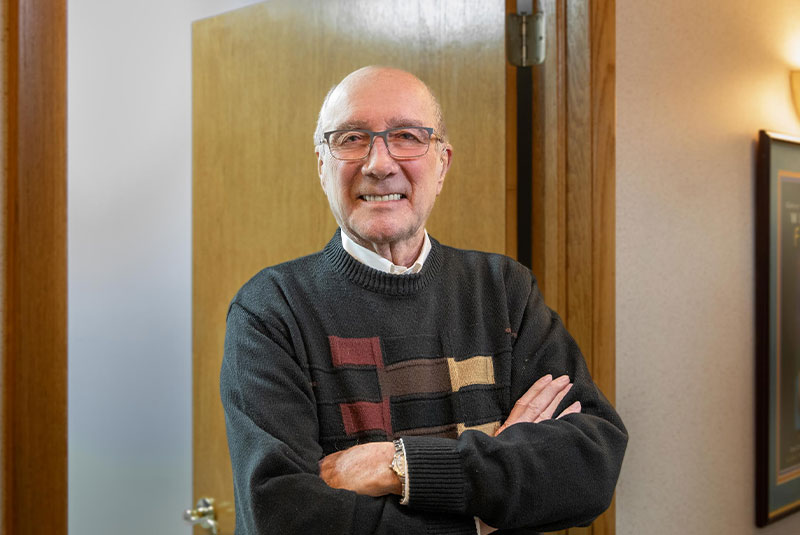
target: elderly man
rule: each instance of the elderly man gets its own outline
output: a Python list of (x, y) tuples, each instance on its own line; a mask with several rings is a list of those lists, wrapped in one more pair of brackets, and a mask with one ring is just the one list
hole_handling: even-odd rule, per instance
[(609, 506), (628, 439), (621, 420), (593, 383), (580, 352), (555, 313), (545, 306), (530, 271), (505, 256), (448, 248), (427, 235), (425, 226), (452, 160), (440, 106), (423, 82), (405, 71), (369, 66), (350, 74), (329, 92), (320, 112), (315, 138), (319, 178), (340, 229), (321, 252), (261, 271), (237, 293), (229, 309), (221, 384), (234, 476), (237, 534), (472, 534), (500, 529), (524, 534), (588, 523)]

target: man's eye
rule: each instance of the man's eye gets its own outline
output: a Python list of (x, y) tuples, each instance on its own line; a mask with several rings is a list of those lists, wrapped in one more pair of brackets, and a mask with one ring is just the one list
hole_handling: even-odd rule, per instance
[(363, 143), (368, 137), (366, 134), (358, 132), (346, 132), (348, 133), (343, 133), (335, 139), (335, 142), (340, 145), (349, 145)]
[(396, 131), (390, 134), (391, 138), (399, 141), (410, 142), (421, 142), (420, 134), (414, 130), (399, 130), (401, 131)]

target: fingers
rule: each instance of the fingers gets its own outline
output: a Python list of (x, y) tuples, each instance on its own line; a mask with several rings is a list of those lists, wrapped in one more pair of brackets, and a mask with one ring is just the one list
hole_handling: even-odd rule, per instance
[(552, 383), (553, 379), (552, 374), (547, 374), (536, 381), (514, 405), (505, 423), (495, 432), (495, 436), (507, 427), (521, 418), (528, 406), (532, 403), (545, 387)]
[(498, 529), (488, 525), (484, 522), (482, 520), (478, 519), (479, 523), (480, 535), (487, 535), (496, 531)]
[(579, 413), (581, 412), (581, 406), (580, 401), (576, 401), (559, 414), (556, 419), (559, 419), (568, 414)]
[(522, 397), (516, 402), (504, 424), (496, 432), (495, 437), (512, 424), (523, 422), (535, 422), (550, 406), (558, 396), (562, 394), (559, 400), (553, 406), (547, 419), (551, 417), (563, 397), (570, 386), (569, 377), (565, 375), (553, 380), (551, 375), (547, 375), (536, 381)]
[(541, 391), (553, 381), (552, 374), (547, 374), (536, 381), (517, 402), (518, 404), (527, 405), (536, 398)]
[(557, 408), (563, 399), (572, 387), (572, 383), (569, 383), (568, 385), (558, 392), (552, 402), (548, 405), (546, 409), (539, 414), (534, 421), (534, 423), (544, 420), (551, 419)]

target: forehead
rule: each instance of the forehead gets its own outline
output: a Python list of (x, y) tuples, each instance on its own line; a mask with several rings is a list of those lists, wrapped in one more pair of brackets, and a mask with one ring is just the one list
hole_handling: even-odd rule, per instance
[(351, 78), (346, 78), (334, 91), (325, 114), (324, 130), (343, 128), (364, 128), (379, 130), (395, 126), (434, 126), (435, 114), (432, 98), (426, 87), (418, 79), (407, 73), (390, 71), (373, 73)]

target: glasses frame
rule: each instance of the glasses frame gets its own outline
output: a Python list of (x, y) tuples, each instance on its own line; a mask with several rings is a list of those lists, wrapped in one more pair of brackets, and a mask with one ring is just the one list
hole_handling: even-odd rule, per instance
[[(402, 127), (394, 127), (378, 132), (365, 129), (352, 128), (348, 129), (340, 129), (329, 131), (323, 133), (323, 139), (319, 142), (326, 144), (332, 157), (341, 161), (359, 161), (368, 158), (374, 144), (376, 136), (382, 138), (389, 154), (393, 158), (397, 160), (411, 160), (423, 157), (429, 152), (431, 141), (442, 141), (432, 127), (412, 126), (404, 126)], [(387, 136), (388, 133), (399, 130), (409, 129), (414, 128), (426, 131), (429, 135), (430, 139), (423, 153), (416, 156), (398, 156), (392, 153)], [(330, 136), (340, 132), (358, 132), (370, 135), (370, 140), (367, 151), (364, 156), (357, 158), (343, 158), (336, 156), (331, 148), (329, 140)]]

